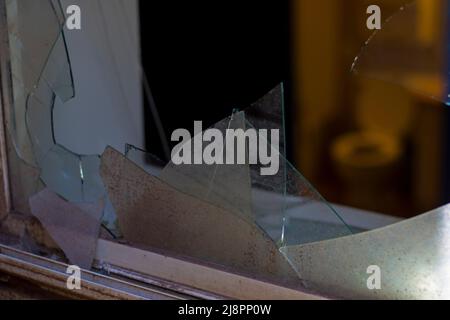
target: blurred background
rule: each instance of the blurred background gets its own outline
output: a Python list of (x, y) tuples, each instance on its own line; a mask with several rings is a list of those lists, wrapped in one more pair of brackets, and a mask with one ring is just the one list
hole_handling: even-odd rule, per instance
[[(162, 2), (140, 1), (140, 17), (142, 61), (166, 135), (170, 138), (172, 131), (178, 128), (192, 129), (194, 119), (210, 125), (229, 115), (234, 108), (244, 108), (282, 81), (286, 85), (286, 120), (288, 136), (288, 157), (325, 198), (332, 202), (403, 217), (411, 217), (448, 203), (450, 198), (449, 172), (450, 129), (447, 85), (450, 37), (446, 32), (450, 9), (446, 1), (430, 0), (407, 1), (401, 0), (347, 1), (321, 0), (219, 1)], [(166, 158), (146, 99), (146, 148), (161, 158)], [(367, 7), (374, 4), (380, 5), (384, 29), (371, 38), (373, 32), (366, 27)], [(355, 68), (352, 72), (355, 57), (359, 57)]]

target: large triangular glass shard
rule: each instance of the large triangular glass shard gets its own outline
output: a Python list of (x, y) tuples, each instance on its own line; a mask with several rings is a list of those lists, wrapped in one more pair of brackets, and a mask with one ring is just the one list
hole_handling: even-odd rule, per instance
[[(220, 149), (222, 162), (213, 164), (177, 164), (172, 161), (161, 173), (160, 178), (178, 190), (240, 215), (263, 229), (280, 247), (289, 244), (301, 244), (329, 239), (351, 234), (351, 230), (333, 209), (285, 157), (285, 146), (283, 88), (282, 84), (271, 91), (263, 98), (242, 112), (235, 113), (230, 117), (218, 123), (212, 128), (217, 130), (218, 138), (223, 137), (226, 142), (231, 130), (241, 130), (245, 135), (245, 151), (233, 150), (233, 154), (245, 152), (245, 164), (226, 164), (227, 143), (223, 143)], [(203, 150), (207, 150), (209, 144), (203, 141), (203, 133), (198, 133), (185, 144), (186, 148), (179, 147), (174, 153), (182, 151), (189, 153), (188, 159), (204, 159)], [(257, 137), (257, 142), (248, 142), (251, 136)]]
[(284, 219), (282, 239), (282, 246), (288, 245), (309, 243), (327, 240), (352, 234), (352, 228), (348, 226), (340, 215), (296, 169), (293, 165), (286, 161), (286, 193), (284, 201)]
[(448, 1), (442, 0), (434, 0), (432, 1), (419, 1), (411, 2), (400, 7), (396, 13), (387, 19), (380, 30), (375, 32), (366, 42), (360, 53), (355, 59), (352, 70), (358, 74), (400, 85), (411, 91), (450, 105), (449, 81), (450, 75), (448, 56), (450, 52), (448, 42), (449, 36), (448, 27), (441, 27), (448, 24)]
[[(256, 223), (265, 230), (280, 247), (291, 244), (299, 244), (320, 241), (350, 235), (352, 231), (342, 218), (332, 207), (296, 169), (285, 157), (285, 143), (282, 137), (273, 141), (273, 137), (261, 135), (259, 140), (261, 153), (261, 146), (268, 145), (268, 155), (274, 161), (278, 163), (278, 170), (270, 175), (262, 175), (262, 169), (267, 166), (260, 163), (250, 165), (252, 181), (252, 208)], [(247, 129), (263, 130), (267, 127), (271, 130), (279, 130), (279, 138), (284, 136), (284, 113), (283, 102), (271, 101), (272, 105), (265, 104), (252, 106), (249, 110), (249, 116), (246, 122)], [(275, 94), (283, 101), (282, 86), (270, 91), (269, 96)], [(263, 110), (257, 110), (262, 107), (266, 108)], [(270, 101), (268, 98), (262, 100)]]
[[(177, 164), (171, 161), (160, 174), (160, 179), (177, 189), (188, 194), (239, 215), (253, 222), (251, 202), (250, 170), (248, 164), (237, 164), (238, 150), (227, 148), (226, 141), (231, 140), (236, 141), (232, 131), (245, 129), (245, 113), (239, 112), (219, 122), (205, 132), (200, 128), (194, 133), (194, 137), (178, 147), (174, 152), (180, 156), (186, 156), (186, 153), (190, 153), (186, 158), (190, 163)], [(209, 163), (204, 156), (206, 154), (212, 155), (212, 158), (221, 159), (217, 162)], [(211, 150), (211, 144), (204, 141), (219, 142), (220, 146), (216, 150)], [(234, 158), (233, 164), (227, 162), (229, 157)]]
[(261, 189), (257, 171), (252, 171), (252, 202), (257, 224), (268, 233), (273, 240), (281, 247), (289, 245), (296, 245), (327, 240), (353, 234), (352, 229), (348, 226), (340, 215), (296, 169), (286, 158), (280, 156), (280, 162), (284, 162), (285, 170), (283, 179), (275, 178), (271, 185), (267, 177), (262, 178), (265, 187)]
[(352, 234), (352, 230), (332, 207), (296, 169), (287, 159), (285, 155), (285, 130), (283, 94), (282, 87), (278, 87), (270, 92), (268, 96), (261, 100), (269, 103), (254, 104), (248, 111), (246, 122), (246, 129), (267, 130), (268, 135), (260, 135), (258, 140), (260, 156), (267, 148), (266, 155), (274, 162), (278, 164), (278, 170), (269, 175), (262, 174), (262, 170), (268, 167), (260, 161), (256, 164), (251, 164), (252, 206), (255, 223), (265, 231), (278, 246), (288, 262), (293, 267), (300, 279), (303, 279), (302, 273), (291, 252), (283, 249), (288, 246), (300, 245), (338, 238)]

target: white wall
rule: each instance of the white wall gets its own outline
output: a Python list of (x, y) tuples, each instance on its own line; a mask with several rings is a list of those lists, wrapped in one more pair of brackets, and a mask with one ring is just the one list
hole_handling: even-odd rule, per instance
[(81, 154), (101, 154), (106, 146), (110, 145), (122, 152), (126, 143), (130, 143), (142, 148), (144, 144), (144, 124), (139, 62), (140, 58), (139, 39), (138, 0), (60, 0), (64, 10), (70, 5), (75, 4), (80, 6), (82, 16), (82, 30), (65, 31), (74, 78), (76, 97), (64, 104), (58, 102), (54, 112), (55, 131), (57, 142), (74, 152)]

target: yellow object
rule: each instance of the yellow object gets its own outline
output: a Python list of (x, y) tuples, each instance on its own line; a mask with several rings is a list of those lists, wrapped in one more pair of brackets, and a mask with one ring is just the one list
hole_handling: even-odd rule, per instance
[(358, 132), (345, 135), (336, 140), (332, 148), (332, 154), (334, 159), (342, 166), (347, 167), (350, 169), (367, 169), (371, 170), (377, 168), (383, 168), (391, 165), (397, 161), (401, 155), (402, 149), (398, 140), (394, 137), (376, 132), (370, 132)]

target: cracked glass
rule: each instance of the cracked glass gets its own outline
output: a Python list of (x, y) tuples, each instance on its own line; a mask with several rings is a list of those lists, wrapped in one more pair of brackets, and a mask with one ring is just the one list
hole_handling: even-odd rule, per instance
[[(51, 236), (60, 243), (66, 243), (61, 247), (68, 257), (77, 257), (74, 262), (81, 261), (84, 267), (90, 267), (83, 256), (83, 252), (75, 252), (78, 246), (70, 246), (71, 233), (76, 231), (81, 242), (85, 237), (90, 247), (85, 253), (90, 255), (94, 254), (98, 230), (97, 224), (103, 214), (103, 204), (98, 208), (102, 214), (95, 219), (87, 220), (77, 220), (76, 212), (82, 218), (83, 214), (75, 206), (84, 207), (97, 204), (105, 200), (106, 195), (104, 186), (99, 174), (100, 160), (99, 155), (82, 155), (74, 153), (59, 143), (55, 131), (54, 111), (57, 104), (66, 102), (75, 97), (75, 90), (70, 59), (64, 32), (65, 20), (60, 1), (37, 1), (23, 0), (19, 1), (6, 1), (6, 11), (11, 62), (11, 72), (13, 92), (13, 107), (9, 111), (7, 122), (7, 129), (10, 145), (10, 169), (13, 174), (18, 173), (18, 179), (14, 178), (11, 186), (13, 193), (13, 206), (17, 211), (32, 214), (39, 218)], [(47, 203), (48, 214), (55, 214), (51, 206), (62, 207), (57, 202), (66, 203), (67, 209), (57, 213), (62, 217), (43, 218), (42, 205), (38, 206), (33, 199), (46, 190), (54, 195), (52, 199), (60, 199)], [(114, 224), (110, 221), (105, 221), (105, 225)], [(41, 209), (40, 213), (36, 212), (36, 206)], [(106, 206), (110, 211), (112, 206)], [(68, 210), (72, 205), (73, 211)], [(92, 256), (88, 261), (92, 262)]]
[[(75, 101), (77, 96), (72, 59), (77, 57), (68, 43), (61, 2), (56, 0), (6, 0), (6, 7), (12, 87), (12, 107), (6, 111), (10, 182), (14, 211), (31, 215), (38, 219), (69, 261), (88, 269), (93, 266), (98, 238), (105, 238), (131, 246), (144, 247), (214, 266), (218, 265), (249, 276), (257, 276), (303, 290), (316, 290), (321, 293), (354, 298), (360, 288), (362, 276), (352, 278), (355, 289), (331, 278), (335, 268), (346, 277), (351, 277), (343, 268), (347, 266), (360, 268), (371, 257), (385, 257), (378, 248), (369, 246), (371, 238), (389, 248), (385, 235), (396, 241), (395, 230), (405, 233), (431, 223), (426, 219), (392, 229), (394, 236), (385, 230), (365, 236), (349, 224), (339, 210), (325, 199), (287, 158), (285, 104), (283, 83), (277, 86), (252, 105), (237, 110), (205, 131), (195, 132), (186, 144), (193, 144), (187, 149), (191, 159), (201, 159), (210, 142), (229, 137), (231, 130), (266, 132), (267, 136), (258, 136), (258, 147), (264, 146), (268, 157), (277, 162), (277, 172), (271, 175), (261, 174), (270, 164), (253, 164), (255, 146), (244, 139), (245, 154), (240, 155), (235, 144), (232, 150), (224, 143), (210, 153), (224, 161), (219, 164), (166, 164), (126, 136), (103, 153), (82, 154), (66, 145), (59, 133), (70, 130), (56, 121), (58, 111), (70, 104), (81, 106), (83, 102)], [(434, 23), (421, 0), (402, 5), (394, 15), (385, 20), (382, 30), (374, 32), (367, 40), (354, 60), (351, 70), (355, 75), (400, 85), (404, 91), (378, 84), (383, 92), (387, 92), (400, 112), (390, 119), (383, 119), (382, 114), (387, 106), (376, 108), (386, 130), (396, 133), (407, 131), (402, 121), (411, 101), (406, 98), (406, 91), (416, 92), (425, 97), (450, 105), (448, 82), (448, 56), (441, 54), (449, 50), (444, 27), (437, 27), (438, 33), (428, 31)], [(99, 92), (95, 97), (108, 96), (107, 107), (118, 101), (120, 106), (117, 118), (123, 118), (129, 127), (138, 127), (142, 119), (129, 115), (132, 99), (140, 100), (120, 78), (127, 66), (111, 66), (104, 63), (103, 67), (108, 79), (114, 79), (114, 85)], [(96, 59), (110, 61), (111, 65), (129, 58), (122, 52), (114, 57), (115, 49), (111, 43), (119, 29), (107, 30), (106, 22), (94, 19), (109, 42), (101, 45), (110, 55)], [(373, 150), (363, 143), (355, 162), (366, 164), (379, 160), (366, 156)], [(361, 112), (358, 119), (372, 131), (380, 130), (373, 120), (373, 113)], [(390, 140), (386, 145), (388, 156), (400, 159), (399, 142)], [(131, 67), (143, 82), (147, 96), (152, 95), (143, 67)], [(22, 241), (33, 253), (40, 251), (27, 232), (23, 232)], [(356, 97), (368, 103), (380, 93), (369, 90), (366, 96)], [(337, 143), (332, 150), (339, 157), (349, 149)], [(378, 134), (363, 135), (365, 142), (380, 141)], [(446, 1), (433, 1), (434, 12), (445, 7)], [(92, 7), (102, 12), (110, 9), (99, 1)], [(167, 143), (161, 123), (156, 122), (163, 144)], [(111, 120), (100, 107), (102, 118), (95, 125)], [(124, 12), (123, 2), (114, 2), (111, 7)], [(346, 260), (346, 248), (351, 248), (356, 256)], [(230, 153), (235, 163), (224, 164)], [(91, 140), (101, 141), (102, 137), (92, 135)], [(393, 287), (388, 296), (394, 295), (398, 287)], [(116, 125), (109, 133), (113, 135), (120, 125)], [(320, 253), (335, 250), (324, 257)], [(324, 289), (331, 284), (334, 292)], [(424, 245), (422, 252), (431, 251)], [(133, 43), (139, 42), (128, 35)]]
[(366, 41), (359, 54), (354, 60), (351, 70), (356, 74), (400, 85), (411, 91), (445, 104), (450, 106), (450, 90), (448, 80), (450, 75), (449, 64), (447, 60), (448, 44), (448, 21), (436, 18), (438, 13), (447, 10), (448, 2), (444, 0), (422, 1), (423, 0), (405, 2), (394, 14), (384, 19), (381, 30), (376, 30)]

